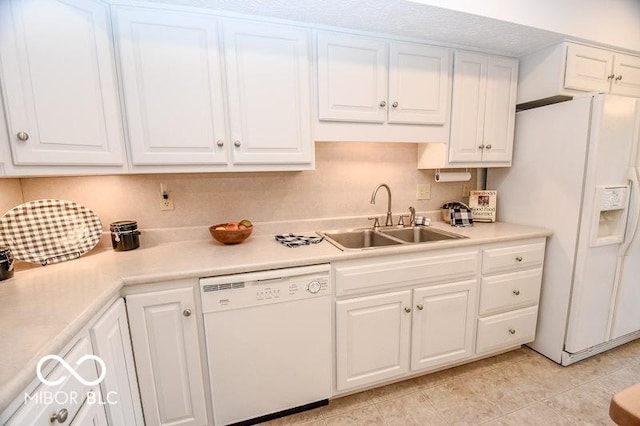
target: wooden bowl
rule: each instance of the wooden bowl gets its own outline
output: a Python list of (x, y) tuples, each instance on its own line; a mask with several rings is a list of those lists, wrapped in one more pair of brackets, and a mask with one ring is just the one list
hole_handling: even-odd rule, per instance
[(217, 230), (214, 228), (220, 227), (224, 227), (226, 223), (214, 225), (209, 227), (209, 231), (213, 238), (222, 243), (227, 245), (236, 244), (242, 243), (245, 239), (249, 237), (253, 229), (253, 225), (245, 229), (233, 230), (223, 230), (221, 229)]

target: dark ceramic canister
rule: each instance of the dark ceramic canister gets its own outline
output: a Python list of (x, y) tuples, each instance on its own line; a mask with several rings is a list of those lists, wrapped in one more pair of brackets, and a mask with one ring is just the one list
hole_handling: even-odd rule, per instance
[(9, 248), (5, 247), (0, 247), (0, 281), (13, 277), (14, 271), (13, 267), (14, 265), (14, 259)]
[(119, 221), (110, 224), (112, 246), (115, 251), (126, 251), (135, 249), (139, 247), (139, 239), (140, 231), (137, 230), (137, 221)]

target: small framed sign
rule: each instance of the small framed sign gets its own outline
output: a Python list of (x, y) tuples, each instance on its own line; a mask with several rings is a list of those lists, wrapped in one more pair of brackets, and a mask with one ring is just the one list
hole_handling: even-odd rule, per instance
[(496, 207), (497, 191), (493, 190), (474, 190), (470, 191), (469, 206), (472, 216), (473, 221), (482, 222), (496, 222)]

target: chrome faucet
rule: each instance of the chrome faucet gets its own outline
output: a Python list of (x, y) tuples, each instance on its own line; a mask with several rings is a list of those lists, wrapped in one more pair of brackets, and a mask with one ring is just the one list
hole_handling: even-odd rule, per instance
[(373, 192), (372, 195), (370, 203), (375, 205), (375, 198), (378, 190), (382, 187), (383, 187), (387, 190), (388, 196), (388, 204), (386, 217), (385, 222), (385, 226), (393, 226), (391, 207), (392, 198), (391, 193), (389, 186), (383, 183), (384, 184), (379, 184)]
[(409, 222), (409, 226), (415, 226), (415, 218), (416, 214), (415, 207), (414, 209), (411, 205), (409, 208), (410, 212)]

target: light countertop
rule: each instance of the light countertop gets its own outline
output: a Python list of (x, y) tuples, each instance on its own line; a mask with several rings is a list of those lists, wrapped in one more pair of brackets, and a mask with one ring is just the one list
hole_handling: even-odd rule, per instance
[[(272, 235), (253, 235), (240, 245), (224, 246), (211, 239), (157, 243), (147, 247), (143, 245), (138, 249), (125, 252), (115, 252), (110, 249), (97, 250), (78, 259), (57, 264), (17, 271), (13, 278), (0, 282), (0, 414), (35, 379), (37, 361), (45, 355), (56, 354), (106, 305), (121, 294), (123, 286), (145, 284), (178, 279), (194, 278), (323, 263), (386, 254), (416, 252), (550, 236), (546, 229), (501, 223), (477, 223), (471, 228), (454, 228), (442, 222), (436, 222), (431, 226), (464, 235), (470, 238), (437, 243), (395, 246), (368, 250), (342, 252), (327, 241), (302, 247), (288, 248), (275, 241)], [(312, 231), (303, 235), (315, 235)]]

